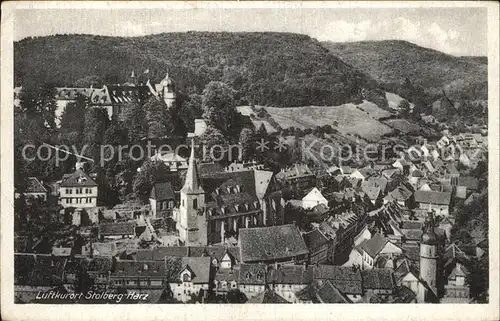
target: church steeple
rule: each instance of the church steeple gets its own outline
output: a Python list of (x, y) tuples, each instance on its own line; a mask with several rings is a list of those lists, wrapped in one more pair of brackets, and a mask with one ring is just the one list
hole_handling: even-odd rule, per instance
[(186, 193), (193, 194), (203, 193), (204, 191), (200, 184), (194, 151), (194, 142), (192, 139), (191, 146), (191, 153), (189, 161), (189, 164), (184, 185), (181, 191), (182, 193)]

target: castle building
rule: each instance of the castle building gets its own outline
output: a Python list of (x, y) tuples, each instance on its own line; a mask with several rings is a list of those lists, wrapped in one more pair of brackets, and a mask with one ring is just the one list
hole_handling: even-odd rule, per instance
[(165, 77), (159, 84), (155, 84), (155, 87), (152, 86), (149, 81), (146, 84), (153, 95), (159, 99), (163, 99), (168, 108), (170, 108), (174, 105), (176, 97), (175, 84), (172, 80), (167, 73)]
[(420, 245), (420, 278), (423, 283), (420, 287), (418, 292), (418, 302), (427, 302), (431, 301), (431, 297), (437, 297), (437, 284), (438, 262), (438, 246), (439, 242), (437, 234), (435, 232), (435, 225), (433, 213), (431, 211), (424, 224), (424, 230), (421, 236)]
[(272, 172), (261, 170), (253, 170), (233, 172), (219, 172), (207, 173), (200, 176), (194, 154), (194, 146), (193, 144), (184, 186), (180, 192), (180, 205), (178, 211), (174, 214), (180, 239), (186, 245), (205, 245), (223, 243), (229, 237), (237, 237), (240, 228), (282, 225), (284, 221), (283, 209), (284, 203), (281, 192), (276, 186)]

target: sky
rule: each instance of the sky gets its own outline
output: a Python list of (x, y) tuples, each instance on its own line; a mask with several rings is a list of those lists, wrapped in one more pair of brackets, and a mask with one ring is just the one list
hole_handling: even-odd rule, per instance
[(487, 8), (467, 8), (334, 8), (270, 8), (266, 9), (258, 8), (202, 8), (185, 9), (173, 8), (135, 9), (44, 9), (16, 10), (14, 32), (16, 41), (31, 36), (42, 36), (58, 34), (91, 34), (115, 36), (136, 36), (169, 32), (198, 31), (266, 31), (289, 32), (306, 34), (321, 41), (344, 42), (370, 40), (405, 40), (421, 46), (438, 50), (453, 55), (487, 56)]

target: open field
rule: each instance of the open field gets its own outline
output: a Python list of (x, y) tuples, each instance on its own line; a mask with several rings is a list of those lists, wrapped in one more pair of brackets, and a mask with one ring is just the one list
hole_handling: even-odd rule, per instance
[(417, 124), (409, 121), (405, 119), (390, 119), (383, 121), (383, 122), (391, 127), (400, 131), (404, 133), (413, 132), (411, 131), (416, 132), (421, 130), (421, 127)]
[(389, 116), (392, 114), (381, 109), (371, 102), (364, 102), (358, 106), (351, 103), (338, 106), (324, 107), (311, 106), (307, 107), (284, 108), (268, 107), (264, 107), (273, 118), (282, 128), (295, 127), (302, 129), (326, 125), (331, 125), (344, 135), (360, 136), (370, 141), (375, 141), (385, 134), (391, 133), (392, 129), (388, 126), (378, 121), (379, 118)]

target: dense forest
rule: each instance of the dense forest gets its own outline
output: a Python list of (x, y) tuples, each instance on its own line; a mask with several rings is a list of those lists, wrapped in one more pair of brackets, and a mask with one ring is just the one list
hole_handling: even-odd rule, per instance
[(15, 86), (31, 83), (51, 83), (57, 86), (84, 86), (126, 82), (133, 69), (143, 82), (149, 77), (152, 83), (161, 81), (167, 71), (177, 82), (181, 90), (189, 94), (201, 92), (210, 81), (222, 81), (236, 90), (238, 102), (262, 105), (282, 106), (337, 105), (365, 98), (371, 99), (384, 107), (387, 103), (382, 91), (377, 90), (377, 82), (333, 55), (317, 41), (305, 35), (285, 33), (263, 33), (187, 32), (183, 33), (167, 33), (138, 37), (111, 37), (87, 35), (61, 35), (23, 39), (14, 45)]
[(409, 100), (407, 86), (408, 82), (423, 92), (425, 102), (429, 104), (445, 92), (448, 97), (454, 100), (468, 101), (487, 100), (487, 57), (459, 57), (450, 55), (434, 50), (421, 47), (406, 41), (389, 40), (391, 41), (368, 41), (345, 43), (324, 42), (323, 45), (331, 51), (337, 57), (368, 74), (381, 84), (388, 91), (394, 92)]

